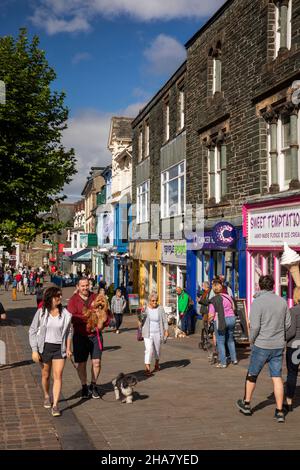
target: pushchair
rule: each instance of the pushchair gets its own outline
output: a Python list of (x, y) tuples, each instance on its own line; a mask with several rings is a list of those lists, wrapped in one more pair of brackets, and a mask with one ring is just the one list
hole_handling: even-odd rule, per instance
[(199, 348), (209, 353), (208, 355), (209, 363), (213, 365), (214, 364), (218, 362), (218, 354), (216, 346), (214, 343), (213, 339), (214, 329), (214, 323), (212, 322), (209, 323), (207, 319), (203, 320), (203, 328), (201, 332), (201, 338), (199, 344)]

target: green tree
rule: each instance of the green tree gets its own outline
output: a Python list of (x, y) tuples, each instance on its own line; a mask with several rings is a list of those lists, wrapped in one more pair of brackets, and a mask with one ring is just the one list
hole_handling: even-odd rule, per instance
[(54, 203), (64, 199), (62, 192), (64, 185), (69, 183), (76, 172), (76, 161), (73, 149), (66, 150), (61, 143), (62, 135), (67, 126), (68, 110), (64, 104), (65, 94), (51, 90), (52, 83), (56, 78), (55, 71), (49, 66), (44, 53), (39, 47), (39, 39), (35, 35), (31, 41), (28, 38), (26, 29), (21, 29), (17, 39), (7, 36), (0, 38), (0, 79), (6, 84), (6, 102), (0, 106), (0, 244), (8, 245), (19, 237), (23, 240), (30, 241), (39, 233), (56, 229), (54, 222), (44, 216), (50, 210)]

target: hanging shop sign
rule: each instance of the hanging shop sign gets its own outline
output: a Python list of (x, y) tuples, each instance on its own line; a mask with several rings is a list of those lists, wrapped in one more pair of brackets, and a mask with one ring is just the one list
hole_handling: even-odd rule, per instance
[(197, 239), (194, 243), (196, 248), (192, 249), (203, 250), (223, 250), (227, 248), (234, 248), (237, 240), (237, 229), (231, 224), (227, 222), (220, 222), (212, 229), (214, 230), (205, 231), (204, 235), (197, 237)]
[(290, 246), (300, 246), (300, 204), (288, 207), (273, 207), (257, 210), (249, 210), (247, 222), (248, 224), (248, 247), (282, 247), (285, 242)]
[(186, 254), (187, 250), (186, 241), (184, 240), (181, 240), (177, 241), (172, 241), (165, 243), (162, 244), (162, 262), (166, 264), (177, 264), (186, 265)]
[(219, 246), (225, 248), (232, 246), (235, 242), (237, 237), (236, 229), (233, 225), (229, 223), (224, 221), (219, 223), (214, 226), (212, 233), (212, 237), (217, 246)]

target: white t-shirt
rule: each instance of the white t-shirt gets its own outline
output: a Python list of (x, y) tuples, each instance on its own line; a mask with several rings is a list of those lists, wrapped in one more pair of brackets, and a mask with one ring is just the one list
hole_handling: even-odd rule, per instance
[(154, 309), (148, 307), (148, 312), (150, 323), (150, 334), (153, 333), (160, 333), (160, 325), (159, 310), (158, 308)]
[(58, 344), (62, 344), (63, 324), (63, 317), (58, 315), (59, 316), (53, 317), (50, 313), (47, 322), (47, 329), (46, 334), (45, 343)]

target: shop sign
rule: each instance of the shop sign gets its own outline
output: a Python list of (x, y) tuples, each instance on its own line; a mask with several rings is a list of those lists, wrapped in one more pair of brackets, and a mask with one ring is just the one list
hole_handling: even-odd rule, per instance
[(300, 205), (287, 207), (268, 208), (257, 211), (248, 211), (248, 247), (268, 247), (272, 246), (282, 247), (285, 241), (290, 246), (300, 246)]
[(166, 264), (181, 264), (185, 265), (186, 263), (186, 255), (187, 249), (185, 240), (181, 241), (176, 241), (165, 243), (162, 244), (162, 262)]
[[(217, 233), (214, 237), (213, 235), (214, 231), (206, 231), (202, 240), (201, 245), (199, 240), (199, 246), (201, 246), (202, 247), (198, 249), (205, 250), (221, 250), (227, 248), (234, 247), (236, 242), (237, 235), (236, 234), (236, 229), (232, 226), (234, 229), (234, 237), (233, 236), (232, 232), (228, 232), (223, 233), (223, 235), (226, 240), (225, 242), (221, 240)], [(228, 233), (229, 237), (226, 237)], [(235, 238), (233, 240), (230, 238)]]
[(212, 237), (217, 246), (224, 248), (230, 247), (231, 246), (235, 243), (236, 239), (236, 231), (235, 227), (231, 224), (227, 222), (221, 222), (217, 224), (216, 224), (212, 232)]
[(128, 294), (129, 307), (131, 308), (138, 307), (139, 305), (139, 295), (137, 294)]

